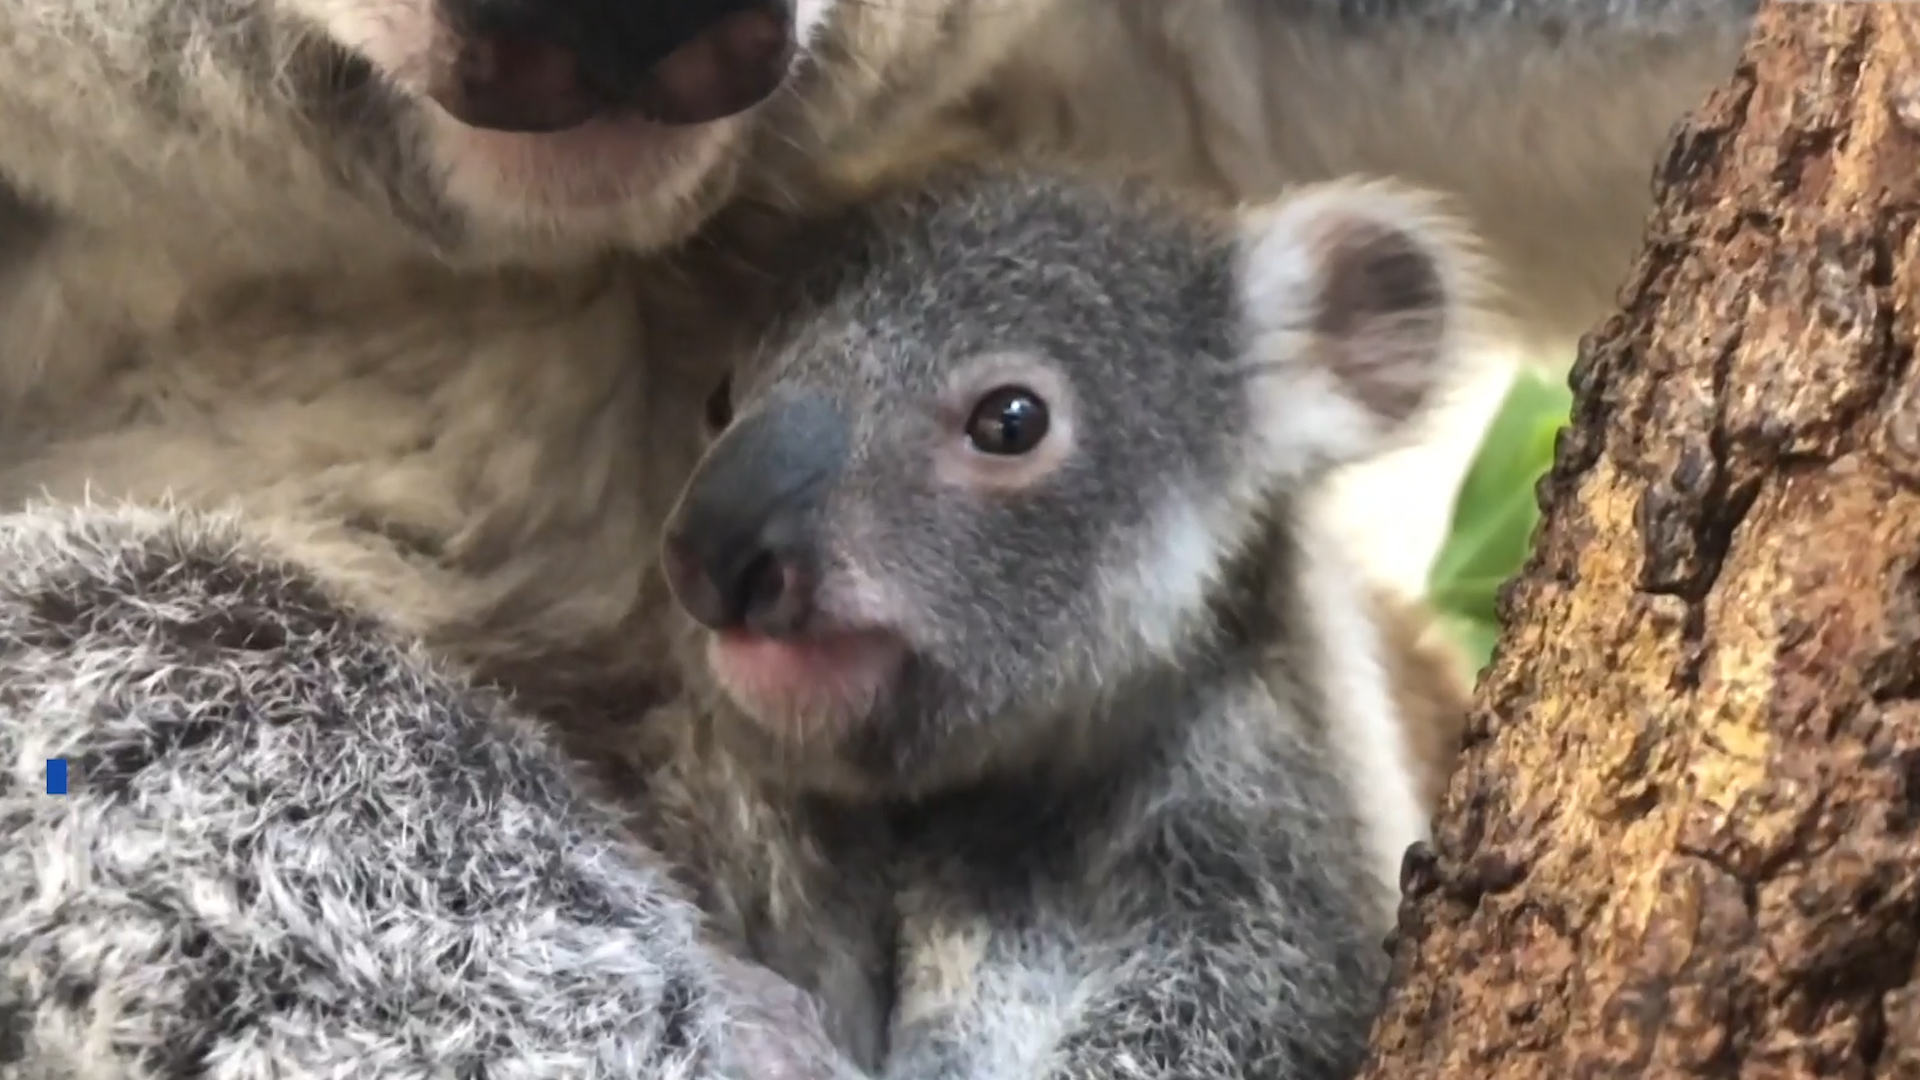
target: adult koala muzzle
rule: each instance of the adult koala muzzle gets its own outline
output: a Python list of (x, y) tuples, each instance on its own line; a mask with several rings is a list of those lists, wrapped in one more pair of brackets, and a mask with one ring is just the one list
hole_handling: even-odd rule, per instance
[(452, 38), (430, 79), (430, 94), (446, 111), (471, 127), (504, 131), (548, 132), (572, 129), (602, 116), (629, 112), (663, 124), (701, 124), (739, 113), (770, 97), (786, 78), (795, 47), (794, 0), (442, 0), (442, 20)]

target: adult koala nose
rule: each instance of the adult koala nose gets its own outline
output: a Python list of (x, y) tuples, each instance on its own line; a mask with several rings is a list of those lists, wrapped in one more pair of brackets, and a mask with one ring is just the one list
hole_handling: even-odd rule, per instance
[(429, 95), (451, 115), (472, 127), (511, 132), (551, 132), (573, 129), (605, 115), (628, 114), (671, 126), (705, 123), (740, 113), (770, 96), (787, 77), (795, 47), (794, 0), (437, 0), (451, 44), (430, 79)]

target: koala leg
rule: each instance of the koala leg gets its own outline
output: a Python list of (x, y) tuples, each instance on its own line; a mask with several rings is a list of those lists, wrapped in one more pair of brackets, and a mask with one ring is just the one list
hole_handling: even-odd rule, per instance
[[(807, 1021), (786, 999), (721, 961), (701, 939), (701, 914), (674, 890), (657, 858), (631, 845), (610, 814), (587, 797), (531, 724), (334, 603), (312, 581), (249, 546), (231, 520), (154, 511), (39, 508), (0, 519), (0, 956), (0, 1075), (27, 1077), (325, 1076), (830, 1080), (840, 1074), (797, 1055), (811, 1047), (802, 1027), (768, 1050), (759, 1031)], [(51, 759), (67, 763), (67, 793), (48, 794), (41, 774)]]

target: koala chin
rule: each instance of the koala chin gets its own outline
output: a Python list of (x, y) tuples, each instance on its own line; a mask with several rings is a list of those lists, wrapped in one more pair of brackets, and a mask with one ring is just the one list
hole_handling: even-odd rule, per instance
[[(0, 77), (0, 119), (10, 136), (0, 155), (0, 176), (22, 202), (60, 220), (169, 247), (178, 262), (204, 263), (222, 252), (247, 271), (337, 266), (363, 272), (379, 258), (426, 256), (458, 266), (540, 265), (579, 260), (614, 249), (654, 251), (693, 232), (737, 191), (746, 172), (779, 187), (768, 167), (747, 167), (758, 147), (777, 146), (791, 164), (809, 165), (878, 99), (877, 79), (897, 78), (892, 114), (944, 102), (978, 72), (927, 68), (926, 57), (948, 42), (909, 9), (831, 0), (113, 0), (80, 8), (10, 4), (0, 11), (0, 41), (11, 71)], [(956, 20), (980, 65), (1051, 0), (1022, 0), (1015, 19)], [(985, 0), (945, 3), (955, 16)]]

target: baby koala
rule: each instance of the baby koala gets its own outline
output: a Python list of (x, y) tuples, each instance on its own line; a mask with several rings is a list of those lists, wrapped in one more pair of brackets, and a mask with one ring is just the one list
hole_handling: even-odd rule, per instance
[(754, 779), (756, 808), (709, 808), (709, 818), (764, 822), (704, 850), (710, 905), (759, 914), (740, 923), (749, 954), (815, 994), (853, 1053), (886, 1078), (1343, 1078), (1358, 1064), (1387, 968), (1383, 948), (1402, 854), (1426, 829), (1361, 586), (1300, 510), (1318, 477), (1391, 442), (1454, 372), (1480, 278), (1468, 238), (1424, 194), (1380, 183), (1330, 183), (1234, 216), (1207, 215), (1137, 191), (1030, 173), (968, 171), (822, 222), (788, 323), (715, 405), (722, 429), (688, 483), (665, 531), (666, 573), (723, 699), (702, 722), (701, 752)]

